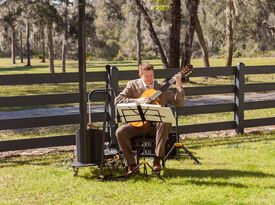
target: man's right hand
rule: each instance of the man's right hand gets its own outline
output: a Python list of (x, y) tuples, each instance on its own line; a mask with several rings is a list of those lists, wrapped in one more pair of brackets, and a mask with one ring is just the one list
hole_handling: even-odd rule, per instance
[(150, 103), (151, 101), (150, 97), (140, 97), (142, 98), (137, 98), (136, 101), (136, 103), (142, 104), (143, 103)]

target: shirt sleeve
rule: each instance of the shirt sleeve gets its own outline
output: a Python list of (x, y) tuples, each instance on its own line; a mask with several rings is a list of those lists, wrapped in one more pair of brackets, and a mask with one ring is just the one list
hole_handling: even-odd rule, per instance
[(126, 86), (123, 90), (115, 99), (115, 104), (122, 103), (129, 103), (136, 102), (136, 98), (133, 98), (132, 94), (133, 92), (133, 86), (131, 81), (129, 81)]
[(173, 105), (177, 107), (183, 107), (184, 105), (184, 100), (185, 92), (183, 88), (184, 87), (179, 88), (177, 87), (174, 93), (170, 88), (167, 92), (166, 95), (167, 101), (168, 103)]

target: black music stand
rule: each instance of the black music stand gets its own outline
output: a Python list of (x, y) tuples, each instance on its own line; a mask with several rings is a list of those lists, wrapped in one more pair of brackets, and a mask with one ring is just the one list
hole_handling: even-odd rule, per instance
[[(173, 114), (170, 108), (168, 107), (162, 107), (158, 105), (146, 104), (126, 103), (128, 104), (122, 103), (117, 105), (117, 109), (121, 119), (123, 123), (138, 122), (142, 122), (144, 127), (145, 122), (158, 122), (171, 123), (175, 122), (175, 119)], [(143, 159), (134, 169), (131, 173), (124, 177), (128, 177), (132, 175), (139, 167), (143, 165), (143, 174), (148, 177), (147, 166), (159, 177), (160, 177), (160, 172), (155, 172), (153, 171), (153, 167), (146, 161), (145, 156), (145, 131), (143, 128)]]
[(179, 138), (178, 123), (178, 118), (177, 107), (175, 107), (175, 111), (174, 114), (176, 121), (176, 143), (174, 143), (174, 144), (168, 152), (165, 157), (164, 160), (165, 161), (167, 160), (169, 156), (175, 148), (176, 150), (176, 158), (179, 159), (179, 149), (183, 149), (186, 154), (193, 160), (194, 160), (195, 164), (200, 164), (200, 161), (192, 154), (193, 153), (189, 151), (184, 145), (184, 144), (179, 142)]

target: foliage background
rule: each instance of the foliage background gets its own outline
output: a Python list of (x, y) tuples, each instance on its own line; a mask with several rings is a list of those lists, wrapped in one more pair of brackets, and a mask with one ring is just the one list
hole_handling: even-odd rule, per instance
[[(92, 1), (87, 1), (86, 12), (86, 18), (87, 22), (86, 29), (87, 41), (86, 45), (88, 58), (93, 60), (98, 59), (116, 60), (137, 59), (136, 48), (136, 21), (138, 12), (133, 0), (94, 0)], [(31, 51), (33, 56), (41, 57), (42, 36), (41, 35), (46, 23), (50, 21), (53, 25), (54, 54), (56, 59), (61, 58), (61, 51), (64, 28), (65, 0), (60, 0), (50, 1), (52, 7), (44, 6), (47, 1), (43, 0), (32, 1), (28, 0), (29, 4), (25, 4), (23, 0), (2, 0), (2, 6), (0, 6), (0, 57), (7, 57), (11, 55), (11, 28), (16, 29), (16, 52), (19, 56), (19, 30), (23, 31), (23, 36), (24, 54), (26, 54), (26, 21), (30, 22), (30, 35)], [(234, 57), (245, 57), (263, 55), (271, 56), (270, 51), (275, 50), (275, 17), (274, 13), (275, 4), (274, 0), (262, 0), (242, 1), (234, 0), (236, 3), (236, 17), (234, 27)], [(223, 0), (219, 1), (213, 0), (201, 0), (198, 12), (199, 17), (210, 56), (215, 56), (224, 57), (226, 49), (226, 17), (224, 12), (227, 1)], [(168, 49), (169, 9), (169, 0), (164, 1), (144, 1), (145, 5), (149, 8), (149, 13), (156, 31), (165, 51), (169, 50)], [(68, 44), (68, 58), (73, 59), (77, 59), (77, 5), (76, 1), (68, 1), (68, 29), (69, 33)], [(158, 50), (155, 44), (152, 42), (148, 28), (143, 18), (141, 18), (142, 54), (143, 59), (150, 59), (159, 58)], [(185, 34), (189, 21), (185, 1), (182, 1), (181, 38), (181, 46), (184, 42)], [(193, 57), (199, 57), (203, 55), (195, 35), (193, 46)], [(54, 11), (55, 8), (57, 12), (48, 13), (50, 10)], [(45, 42), (47, 46), (47, 38)]]

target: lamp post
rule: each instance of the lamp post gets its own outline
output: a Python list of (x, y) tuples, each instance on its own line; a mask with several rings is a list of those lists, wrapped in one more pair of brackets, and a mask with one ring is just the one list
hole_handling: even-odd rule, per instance
[[(79, 57), (78, 55), (79, 61), (79, 87), (80, 99), (79, 103), (80, 119), (80, 131), (79, 142), (81, 149), (82, 154), (87, 152), (87, 133), (86, 129), (87, 125), (87, 105), (86, 84), (86, 56), (85, 35), (85, 0), (78, 0), (79, 21), (78, 24), (79, 25), (78, 32), (78, 47)], [(82, 155), (84, 159), (81, 159), (81, 162), (85, 162), (87, 161), (86, 156), (86, 154)]]

